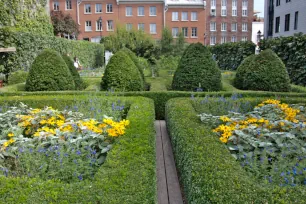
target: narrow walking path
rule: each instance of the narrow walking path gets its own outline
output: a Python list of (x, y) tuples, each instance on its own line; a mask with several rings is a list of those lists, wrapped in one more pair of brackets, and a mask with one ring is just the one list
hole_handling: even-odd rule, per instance
[(156, 148), (157, 170), (157, 184), (158, 204), (183, 204), (183, 201), (181, 192), (177, 173), (171, 144), (169, 136), (166, 129), (166, 125), (165, 121), (161, 120), (155, 121), (156, 139)]

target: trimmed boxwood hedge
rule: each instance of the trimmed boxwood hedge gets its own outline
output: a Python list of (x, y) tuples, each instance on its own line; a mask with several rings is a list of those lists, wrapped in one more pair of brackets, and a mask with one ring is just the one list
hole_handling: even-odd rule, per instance
[[(141, 97), (101, 97), (101, 100), (117, 101), (118, 100), (129, 102), (130, 106), (127, 117), (130, 122), (130, 126), (123, 137), (118, 138), (111, 151), (108, 155), (106, 161), (96, 174), (94, 182), (84, 181), (71, 184), (62, 183), (56, 180), (43, 181), (39, 179), (19, 178), (12, 178), (0, 177), (0, 203), (101, 203), (109, 204), (126, 203), (157, 203), (155, 143), (154, 114), (154, 105), (152, 100)], [(50, 95), (48, 96), (37, 96), (34, 101), (31, 96), (15, 97), (0, 97), (0, 105), (12, 104), (18, 101), (22, 101), (30, 105), (36, 106), (40, 104), (51, 105), (55, 107), (60, 104), (61, 108), (63, 103), (70, 104), (84, 96), (64, 96)]]
[[(303, 187), (281, 187), (273, 185), (263, 184), (259, 184), (251, 177), (247, 173), (235, 160), (224, 146), (212, 132), (210, 127), (205, 126), (200, 120), (192, 104), (192, 100), (183, 98), (171, 99), (166, 106), (166, 118), (168, 130), (170, 134), (172, 145), (181, 182), (185, 193), (186, 199), (188, 203), (278, 203), (306, 203), (306, 189)], [(306, 100), (300, 98), (292, 101), (306, 102)]]
[(66, 55), (62, 55), (62, 57), (64, 60), (73, 78), (73, 80), (75, 84), (75, 89), (78, 90), (83, 90), (85, 87), (85, 85), (79, 74), (74, 65), (74, 63), (72, 59), (68, 56)]

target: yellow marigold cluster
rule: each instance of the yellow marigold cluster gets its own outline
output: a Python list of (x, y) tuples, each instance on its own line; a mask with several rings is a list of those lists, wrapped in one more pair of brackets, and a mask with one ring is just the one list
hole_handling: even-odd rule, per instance
[(9, 145), (15, 142), (15, 139), (12, 138), (3, 143), (3, 147), (2, 145), (1, 151), (5, 150)]
[(232, 125), (223, 125), (223, 124), (219, 126), (213, 130), (213, 132), (220, 133), (221, 135), (220, 139), (223, 143), (227, 143), (229, 137), (232, 136), (232, 132), (235, 130), (235, 126), (231, 124)]

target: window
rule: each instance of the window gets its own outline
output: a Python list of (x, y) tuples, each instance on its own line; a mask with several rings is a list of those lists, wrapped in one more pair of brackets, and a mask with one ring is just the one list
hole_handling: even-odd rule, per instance
[(248, 28), (247, 30), (247, 23), (242, 23), (242, 30), (243, 32), (247, 32)]
[(55, 11), (59, 11), (59, 2), (58, 1), (54, 1), (53, 4), (53, 10)]
[(237, 16), (237, 8), (233, 8), (232, 11), (232, 16)]
[(227, 40), (226, 36), (222, 36), (221, 39), (221, 44), (228, 42), (227, 41)]
[(144, 8), (145, 7), (142, 6), (138, 7), (138, 16), (144, 16)]
[(288, 15), (285, 15), (285, 31), (289, 31), (290, 29), (290, 14), (286, 14)]
[(226, 31), (227, 29), (227, 23), (221, 23), (221, 31)]
[(132, 7), (126, 7), (126, 16), (132, 16)]
[(247, 16), (248, 14), (248, 1), (247, 0), (243, 0), (242, 3), (242, 16)]
[(101, 39), (101, 37), (93, 37), (95, 38), (91, 38), (91, 42), (96, 43), (100, 43)]
[(298, 12), (299, 14), (298, 10), (296, 13), (295, 11), (295, 15), (294, 26), (294, 30), (297, 30), (298, 28)]
[(71, 10), (72, 8), (72, 4), (71, 0), (66, 0), (66, 10)]
[(221, 6), (222, 6), (226, 7), (227, 5), (227, 0), (222, 0), (221, 2)]
[(280, 6), (280, 0), (276, 0), (276, 6)]
[(221, 16), (226, 16), (227, 14), (227, 0), (221, 0)]
[(215, 45), (216, 43), (216, 36), (211, 36), (210, 39), (210, 45)]
[(179, 32), (179, 28), (175, 27), (176, 28), (172, 28), (172, 36), (174, 37), (178, 37)]
[(91, 12), (91, 4), (85, 4), (85, 12), (86, 14), (90, 14)]
[(96, 4), (95, 7), (95, 13), (102, 13), (102, 4)]
[(156, 24), (150, 24), (150, 34), (156, 34), (157, 33), (156, 28)]
[(231, 42), (236, 42), (237, 41), (236, 36), (232, 36), (231, 38)]
[(291, 2), (291, 0), (286, 0), (286, 3)]
[(197, 21), (198, 19), (197, 12), (191, 12), (191, 21)]
[(144, 23), (139, 23), (138, 26), (138, 30), (140, 30), (144, 31)]
[(96, 20), (96, 31), (102, 31), (103, 30), (102, 25), (102, 21), (98, 20), (97, 22)]
[(243, 0), (242, 3), (242, 7), (246, 7), (247, 9), (248, 5), (248, 0)]
[(86, 21), (85, 24), (85, 31), (92, 31), (92, 28), (91, 21)]
[(216, 31), (216, 22), (211, 22), (210, 25), (210, 31)]
[(182, 30), (184, 37), (188, 37), (188, 28), (187, 27), (183, 27)]
[(182, 12), (181, 15), (181, 20), (184, 21), (188, 21), (188, 12)]
[(232, 0), (232, 16), (237, 16), (237, 0)]
[(178, 21), (179, 20), (178, 13), (179, 12), (172, 12), (172, 21)]
[(83, 40), (85, 41), (89, 41), (89, 38), (88, 37), (84, 37)]
[(216, 7), (216, 0), (211, 0), (211, 7)]
[(150, 6), (150, 16), (156, 16), (156, 7), (154, 6)]
[(243, 36), (241, 39), (241, 41), (246, 42), (247, 41), (247, 37)]
[(280, 29), (280, 17), (276, 17), (276, 21), (274, 22), (276, 22), (275, 27), (275, 33), (279, 33)]
[(108, 20), (107, 23), (107, 30), (109, 31), (113, 31), (114, 27), (113, 29), (113, 20)]
[(196, 38), (197, 36), (197, 27), (192, 27), (192, 30), (191, 37)]
[(132, 25), (133, 24), (129, 23), (127, 24), (126, 25), (126, 30), (128, 31), (132, 30)]
[(232, 7), (237, 7), (237, 0), (232, 0)]
[(232, 23), (232, 29), (230, 30), (234, 31), (237, 31), (237, 23)]
[(106, 5), (107, 11), (105, 12), (109, 13), (112, 13), (113, 11), (113, 9), (112, 4), (108, 4)]
[(226, 16), (227, 14), (227, 10), (225, 9), (221, 9), (221, 16)]
[(248, 14), (247, 9), (244, 9), (243, 7), (242, 12), (242, 16), (248, 16)]

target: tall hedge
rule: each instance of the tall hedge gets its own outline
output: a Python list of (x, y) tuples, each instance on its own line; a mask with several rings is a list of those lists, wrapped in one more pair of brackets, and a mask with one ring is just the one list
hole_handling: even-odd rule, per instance
[(262, 40), (260, 43), (260, 47), (262, 50), (270, 48), (279, 56), (284, 63), (290, 76), (291, 82), (298, 85), (302, 85), (306, 86), (306, 35), (296, 34), (298, 35), (287, 37), (282, 37), (270, 39)]
[(187, 91), (194, 91), (200, 87), (205, 91), (218, 91), (222, 89), (221, 80), (221, 72), (218, 67), (216, 63), (212, 58), (212, 56), (208, 49), (200, 43), (195, 43), (197, 44), (192, 44), (188, 46), (180, 60), (178, 67), (174, 75), (172, 85), (172, 90)]
[(28, 76), (25, 87), (26, 91), (52, 91), (67, 90), (71, 90), (75, 89), (75, 85), (71, 74), (65, 62), (61, 56), (55, 51), (50, 49), (46, 49), (40, 54), (36, 58), (33, 63)]
[(234, 86), (239, 89), (246, 89), (246, 87), (244, 87), (244, 81), (245, 75), (249, 69), (249, 67), (254, 60), (255, 56), (255, 54), (253, 54), (243, 60), (243, 61), (238, 68), (236, 72), (236, 75), (234, 81)]
[(102, 90), (114, 89), (117, 91), (139, 91), (143, 90), (143, 84), (141, 76), (138, 69), (134, 63), (131, 59), (123, 50), (116, 52), (111, 58), (105, 70), (104, 76), (102, 78), (101, 86)]
[[(238, 71), (237, 76), (241, 79), (235, 78), (236, 84), (240, 82), (240, 85), (243, 89), (252, 90), (268, 91), (279, 92), (285, 92), (290, 91), (290, 81), (289, 76), (285, 67), (285, 66), (279, 57), (278, 57), (272, 50), (268, 49), (263, 51), (259, 54), (255, 56), (252, 61), (252, 57), (243, 64), (247, 65), (241, 67)], [(248, 66), (246, 63), (249, 63)], [(251, 62), (247, 62), (250, 60)]]
[(221, 44), (220, 44), (210, 47), (210, 51), (214, 54), (215, 54), (218, 65), (220, 69), (225, 70), (236, 70), (238, 67), (246, 57), (255, 53), (255, 44), (250, 41), (246, 41), (248, 42), (238, 42), (232, 43), (232, 42)]
[(77, 90), (81, 90), (85, 88), (85, 85), (79, 74), (74, 65), (74, 63), (72, 59), (68, 56), (66, 55), (62, 55), (62, 57), (66, 64), (73, 78), (75, 85), (75, 89)]

